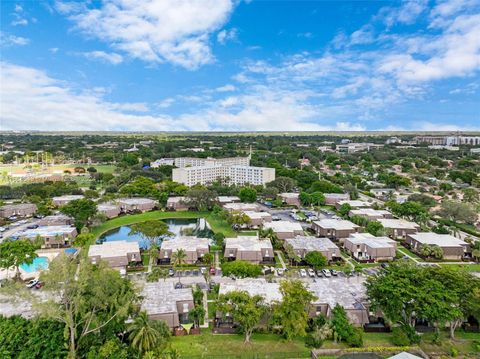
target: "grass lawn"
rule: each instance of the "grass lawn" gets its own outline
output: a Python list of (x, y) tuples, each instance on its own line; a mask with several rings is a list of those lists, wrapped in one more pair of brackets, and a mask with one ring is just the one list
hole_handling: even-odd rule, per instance
[(440, 261), (439, 265), (445, 266), (451, 268), (462, 270), (465, 270), (469, 272), (480, 272), (480, 264), (449, 264), (441, 263)]
[(414, 253), (410, 251), (406, 248), (400, 245), (397, 246), (397, 251), (403, 254), (404, 255), (409, 255), (414, 258), (418, 260), (424, 261), (423, 260), (423, 259), (419, 257), (419, 256)]
[(237, 357), (241, 355), (247, 358), (263, 358), (263, 355), (268, 355), (269, 358), (275, 358), (275, 353), (295, 353), (295, 357), (300, 358), (310, 358), (310, 349), (305, 346), (303, 339), (295, 340), (291, 342), (284, 341), (280, 336), (272, 334), (254, 334), (250, 344), (244, 344), (244, 339), (243, 335), (213, 335), (210, 329), (202, 329), (202, 335), (179, 337), (173, 337), (171, 340), (171, 346), (179, 351), (183, 359), (184, 358), (194, 357), (199, 358), (226, 358), (230, 355)]

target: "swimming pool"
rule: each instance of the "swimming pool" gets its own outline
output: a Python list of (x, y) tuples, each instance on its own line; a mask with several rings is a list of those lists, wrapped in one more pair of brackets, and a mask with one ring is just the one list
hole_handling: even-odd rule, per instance
[(47, 257), (36, 257), (31, 264), (21, 264), (20, 267), (22, 270), (28, 273), (31, 273), (46, 269), (48, 268), (48, 261)]

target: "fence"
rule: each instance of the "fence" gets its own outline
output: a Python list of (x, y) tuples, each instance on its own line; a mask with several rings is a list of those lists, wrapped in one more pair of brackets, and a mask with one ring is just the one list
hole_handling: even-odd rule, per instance
[(225, 355), (225, 354), (218, 355), (214, 355), (210, 354), (203, 356), (204, 355), (188, 356), (182, 355), (182, 359), (244, 359), (300, 359), (311, 358), (311, 354), (308, 352), (302, 351), (304, 352), (279, 352), (260, 354), (261, 353), (251, 354)]

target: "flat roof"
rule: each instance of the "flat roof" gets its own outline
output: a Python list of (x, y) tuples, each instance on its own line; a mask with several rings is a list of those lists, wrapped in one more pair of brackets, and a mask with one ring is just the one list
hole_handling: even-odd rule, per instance
[(175, 197), (169, 197), (167, 200), (167, 202), (172, 203), (178, 203), (185, 200), (185, 197), (183, 196), (177, 196)]
[(32, 203), (19, 203), (17, 204), (7, 204), (0, 207), (0, 209), (13, 209), (24, 208), (28, 208), (35, 207), (36, 209), (36, 205)]
[(467, 243), (451, 235), (447, 234), (439, 234), (431, 232), (421, 232), (423, 233), (418, 233), (410, 235), (409, 236), (420, 243), (424, 244), (433, 245), (437, 245), (441, 247), (457, 247), (469, 245)]
[(347, 220), (339, 219), (330, 219), (326, 218), (328, 219), (323, 219), (316, 221), (312, 222), (315, 224), (323, 228), (332, 228), (338, 230), (352, 230), (359, 227), (359, 226)]
[(161, 245), (161, 249), (170, 249), (175, 251), (179, 249), (190, 250), (205, 249), (209, 250), (209, 240), (205, 238), (200, 238), (193, 236), (183, 236), (179, 237), (169, 240), (164, 240)]
[(357, 215), (391, 215), (391, 212), (390, 212), (386, 210), (378, 210), (371, 208), (361, 208), (359, 209), (353, 209), (351, 210), (352, 214)]
[(309, 283), (308, 287), (313, 293), (318, 298), (312, 302), (315, 304), (327, 304), (332, 308), (334, 308), (336, 304), (340, 304), (346, 309), (365, 309), (365, 307), (362, 303), (366, 301), (366, 289), (364, 284), (365, 278), (359, 276), (355, 277), (334, 277), (326, 279), (321, 279), (311, 283)]
[(97, 205), (97, 210), (102, 210), (115, 209), (119, 209), (119, 205), (115, 203), (111, 202), (106, 202)]
[(21, 231), (17, 232), (12, 236), (18, 236), (22, 237), (35, 238), (37, 235), (50, 237), (58, 235), (71, 234), (76, 232), (76, 228), (71, 226), (65, 225), (61, 225), (59, 226), (41, 226), (37, 228), (33, 229), (28, 229)]
[(129, 253), (136, 253), (140, 251), (139, 247), (138, 242), (134, 241), (108, 241), (98, 245), (91, 245), (89, 248), (88, 255), (89, 257), (96, 256), (105, 257), (103, 258), (120, 257), (125, 256)]
[(147, 198), (135, 197), (133, 198), (122, 198), (118, 200), (118, 202), (128, 204), (147, 204), (154, 203), (155, 201), (155, 200)]
[(326, 238), (319, 238), (312, 236), (296, 236), (295, 238), (285, 239), (285, 243), (291, 245), (295, 249), (305, 249), (311, 251), (324, 251), (332, 249), (339, 249), (330, 239)]
[(275, 301), (281, 301), (282, 297), (279, 288), (280, 288), (279, 283), (271, 283), (267, 282), (264, 278), (246, 278), (244, 279), (238, 279), (233, 282), (229, 283), (221, 283), (219, 290), (219, 295), (226, 294), (230, 292), (237, 291), (246, 291), (250, 296), (259, 295), (263, 297), (266, 303), (271, 303)]
[(365, 244), (372, 248), (379, 248), (392, 247), (396, 248), (396, 242), (388, 237), (376, 237), (369, 233), (352, 233), (346, 240), (352, 243), (357, 244)]
[(246, 211), (254, 209), (255, 210), (259, 209), (259, 207), (257, 204), (253, 203), (227, 203), (222, 206), (226, 209), (241, 211)]
[(182, 301), (193, 301), (192, 288), (185, 288), (175, 289), (172, 282), (157, 281), (159, 282), (146, 283), (141, 292), (141, 296), (143, 299), (141, 305), (141, 309), (146, 311), (150, 315), (169, 313), (177, 313), (177, 302)]
[(358, 200), (343, 200), (338, 202), (339, 205), (348, 204), (352, 207), (356, 207), (358, 208), (365, 207), (369, 207), (373, 204), (372, 203), (364, 201)]
[(247, 215), (250, 219), (256, 219), (260, 218), (271, 217), (271, 214), (267, 212), (248, 211), (247, 211), (242, 212)]
[(240, 198), (237, 196), (218, 196), (217, 198), (218, 202), (225, 203), (237, 201), (240, 201)]
[(259, 251), (263, 249), (268, 249), (273, 250), (272, 244), (269, 239), (259, 239), (258, 236), (240, 236), (236, 237), (230, 238), (225, 238), (225, 248), (235, 248), (242, 251)]
[(415, 229), (419, 228), (419, 225), (413, 222), (407, 221), (403, 219), (387, 219), (384, 218), (376, 220), (379, 222), (386, 228), (394, 228), (411, 229)]
[(327, 198), (350, 198), (350, 195), (347, 193), (324, 193), (324, 196)]
[(287, 198), (299, 198), (299, 193), (280, 193), (279, 196)]
[(303, 229), (300, 223), (296, 222), (292, 222), (284, 220), (280, 220), (282, 221), (277, 221), (265, 223), (264, 226), (266, 228), (271, 228), (276, 232), (286, 232), (303, 231)]
[(61, 196), (57, 196), (52, 198), (52, 200), (73, 200), (85, 198), (84, 197), (83, 195), (63, 195)]

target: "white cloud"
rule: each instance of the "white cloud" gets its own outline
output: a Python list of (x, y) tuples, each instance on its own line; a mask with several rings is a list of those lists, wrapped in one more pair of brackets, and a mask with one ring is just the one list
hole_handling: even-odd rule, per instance
[(217, 35), (217, 40), (220, 44), (224, 45), (229, 41), (233, 41), (237, 39), (238, 31), (236, 28), (233, 28), (229, 30), (224, 30), (220, 31)]
[(28, 22), (27, 18), (25, 18), (24, 10), (22, 6), (18, 4), (16, 4), (14, 8), (14, 13), (12, 13), (13, 19), (10, 24), (13, 26), (24, 26), (28, 25), (29, 22)]
[(29, 44), (30, 40), (26, 38), (17, 36), (1, 31), (0, 32), (0, 45), (5, 47), (14, 46), (23, 46)]
[(158, 103), (158, 107), (163, 108), (169, 108), (175, 101), (175, 99), (173, 98), (166, 98)]
[(225, 24), (233, 10), (234, 6), (233, 0), (146, 0), (142, 1), (124, 0), (105, 0), (100, 7), (89, 7), (86, 3), (58, 2), (57, 9), (68, 16), (75, 24), (77, 29), (89, 36), (97, 38), (108, 43), (114, 48), (125, 52), (131, 57), (154, 63), (167, 62), (190, 69), (195, 69), (214, 60), (210, 47), (210, 35)]
[(417, 18), (428, 8), (428, 0), (407, 0), (403, 2), (401, 6), (394, 8), (389, 7), (385, 8), (380, 11), (380, 17), (383, 17), (383, 21), (388, 27), (392, 26), (397, 23), (404, 24), (410, 24), (414, 23)]
[(297, 37), (302, 38), (310, 39), (314, 37), (313, 33), (309, 32), (305, 32), (303, 33), (299, 33), (298, 32)]
[(234, 85), (230, 84), (226, 84), (226, 85), (219, 87), (216, 88), (215, 91), (220, 92), (228, 92), (235, 91), (236, 89), (236, 87)]
[(57, 47), (52, 47), (54, 48), (49, 48), (49, 51), (53, 54), (57, 53), (59, 50), (59, 48)]
[(82, 55), (89, 59), (99, 60), (115, 65), (119, 64), (123, 62), (123, 57), (120, 55), (116, 53), (109, 53), (102, 51), (91, 51), (93, 52), (88, 52), (82, 53)]

